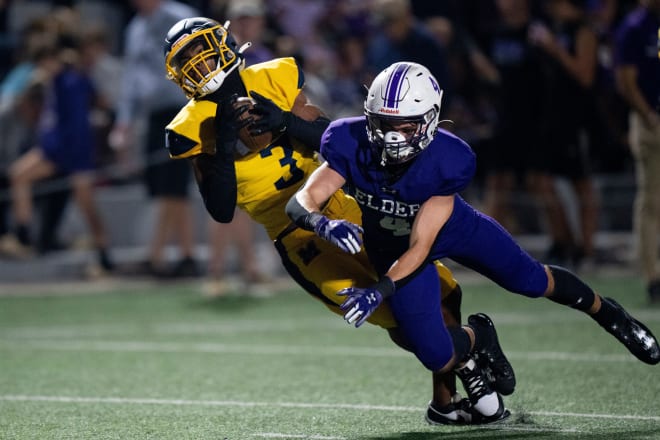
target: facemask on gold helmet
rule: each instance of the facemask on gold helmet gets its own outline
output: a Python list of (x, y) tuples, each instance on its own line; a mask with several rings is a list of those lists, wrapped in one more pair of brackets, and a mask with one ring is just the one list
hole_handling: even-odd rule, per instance
[(201, 17), (182, 19), (170, 29), (165, 40), (165, 61), (167, 72), (167, 77), (179, 85), (189, 98), (203, 96), (214, 92), (219, 89), (227, 76), (235, 69), (243, 66), (244, 60), (242, 53), (251, 43), (247, 43), (239, 48), (235, 40), (228, 31), (229, 21), (223, 26), (216, 21)]

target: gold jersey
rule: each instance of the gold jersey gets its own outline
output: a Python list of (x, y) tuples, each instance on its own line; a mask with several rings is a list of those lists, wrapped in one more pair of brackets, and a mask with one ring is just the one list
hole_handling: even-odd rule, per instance
[[(285, 212), (285, 205), (306, 179), (319, 165), (316, 154), (313, 150), (286, 136), (281, 136), (269, 145), (256, 152), (251, 152), (239, 146), (235, 162), (237, 185), (237, 205), (248, 213), (255, 221), (264, 226), (270, 238), (273, 239), (289, 225), (290, 221)], [(215, 154), (215, 127), (216, 103), (202, 99), (191, 99), (166, 128), (169, 132), (168, 136), (176, 136), (179, 140), (169, 146), (171, 158), (189, 158), (203, 152), (211, 154)], [(269, 99), (286, 111), (290, 111), (303, 85), (303, 75), (293, 58), (280, 58), (245, 68), (239, 73), (248, 92), (255, 91)]]

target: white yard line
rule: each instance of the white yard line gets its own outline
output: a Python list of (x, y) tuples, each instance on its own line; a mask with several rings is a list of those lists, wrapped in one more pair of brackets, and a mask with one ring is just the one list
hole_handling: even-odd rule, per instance
[[(45, 339), (0, 339), (0, 348), (57, 351), (90, 351), (164, 353), (191, 353), (228, 354), (270, 356), (274, 355), (287, 356), (342, 356), (388, 358), (410, 358), (410, 354), (395, 347), (390, 348), (345, 346), (293, 345), (268, 345), (174, 342), (120, 341), (100, 341)], [(507, 351), (507, 357), (513, 360), (544, 361), (565, 361), (599, 363), (634, 363), (639, 362), (628, 354), (597, 354), (561, 352), (525, 352)]]
[(648, 416), (626, 415), (600, 414), (576, 413), (551, 412), (545, 411), (533, 411), (529, 414), (540, 416), (555, 417), (590, 418), (606, 419), (619, 420), (639, 420), (660, 421), (660, 416)]
[(225, 320), (213, 323), (185, 323), (177, 322), (139, 323), (131, 322), (108, 324), (93, 324), (42, 326), (24, 326), (0, 328), (0, 336), (15, 338), (55, 338), (98, 337), (129, 336), (146, 332), (156, 335), (222, 335), (303, 331), (311, 329), (318, 330), (330, 329), (339, 330), (349, 330), (343, 320), (321, 320), (317, 319), (299, 320), (255, 320)]
[(321, 440), (346, 440), (346, 437), (328, 436), (315, 435), (305, 434), (295, 434), (273, 433), (256, 433), (251, 435), (251, 437), (259, 438), (278, 439), (298, 439)]
[[(355, 331), (338, 316), (328, 314), (321, 317), (294, 319), (222, 319), (206, 322), (168, 322), (164, 321), (139, 323), (131, 322), (104, 324), (45, 325), (0, 327), (0, 336), (22, 338), (50, 338), (90, 336), (132, 335), (147, 330), (151, 333), (161, 335), (197, 335), (232, 334), (266, 332), (282, 332), (312, 329), (334, 329), (340, 331)], [(580, 313), (566, 310), (543, 311), (539, 310), (538, 313), (490, 313), (498, 328), (546, 324), (558, 325), (583, 322), (587, 325), (596, 325)], [(635, 317), (646, 323), (660, 322), (660, 313), (653, 309), (642, 310), (635, 309), (630, 311)], [(373, 327), (364, 327), (369, 331), (379, 331)]]
[[(425, 409), (419, 407), (337, 403), (331, 404), (304, 402), (270, 402), (219, 400), (198, 400), (107, 397), (46, 396), (42, 395), (0, 395), (0, 401), (19, 402), (41, 402), (87, 404), (125, 404), (148, 405), (193, 406), (228, 407), (272, 407), (302, 409), (344, 409), (364, 411), (410, 412), (419, 412)], [(653, 421), (660, 421), (660, 416), (642, 416), (638, 415), (571, 413), (540, 411), (529, 411), (527, 414), (544, 417), (594, 418), (599, 419)], [(556, 430), (536, 427), (526, 427), (520, 424), (516, 424), (512, 426), (532, 430), (549, 430), (554, 432)], [(506, 423), (499, 425), (492, 425), (493, 428), (506, 427)]]
[(268, 356), (277, 355), (289, 356), (293, 355), (332, 356), (340, 355), (345, 356), (380, 357), (390, 358), (395, 357), (410, 357), (411, 355), (401, 350), (392, 348), (357, 347), (339, 346), (322, 346), (314, 345), (306, 346), (284, 345), (255, 345), (208, 343), (192, 343), (124, 341), (95, 341), (73, 340), (64, 341), (60, 340), (0, 340), (0, 347), (9, 346), (13, 349), (27, 349), (77, 351), (145, 352), (182, 353), (195, 353), (257, 355), (264, 355)]

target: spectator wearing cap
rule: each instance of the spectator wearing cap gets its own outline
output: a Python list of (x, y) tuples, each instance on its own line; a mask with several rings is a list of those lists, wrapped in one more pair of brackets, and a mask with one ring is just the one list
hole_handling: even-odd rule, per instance
[(231, 23), (231, 30), (239, 45), (249, 42), (253, 43), (245, 53), (246, 65), (250, 65), (260, 63), (275, 58), (272, 52), (267, 45), (267, 39), (271, 36), (267, 30), (266, 23), (265, 7), (261, 0), (231, 0), (228, 5), (226, 14)]

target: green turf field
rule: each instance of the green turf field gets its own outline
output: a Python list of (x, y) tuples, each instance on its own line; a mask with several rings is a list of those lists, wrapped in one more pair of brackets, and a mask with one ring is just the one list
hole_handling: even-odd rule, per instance
[[(196, 284), (158, 285), (83, 295), (62, 293), (58, 295), (0, 296), (0, 439), (363, 439), (443, 440), (504, 438), (509, 439), (660, 439), (660, 366), (651, 367), (637, 361), (615, 340), (584, 315), (543, 300), (531, 300), (504, 292), (490, 283), (465, 283), (464, 315), (483, 310), (493, 317), (503, 346), (517, 372), (518, 390), (505, 399), (513, 417), (499, 426), (465, 428), (428, 426), (422, 417), (430, 395), (430, 374), (410, 355), (393, 346), (385, 332), (367, 325), (355, 330), (300, 290), (287, 290), (268, 298), (228, 297), (210, 300), (202, 297)], [(660, 335), (660, 309), (646, 306), (641, 282), (632, 278), (592, 279), (594, 287), (609, 293)]]

